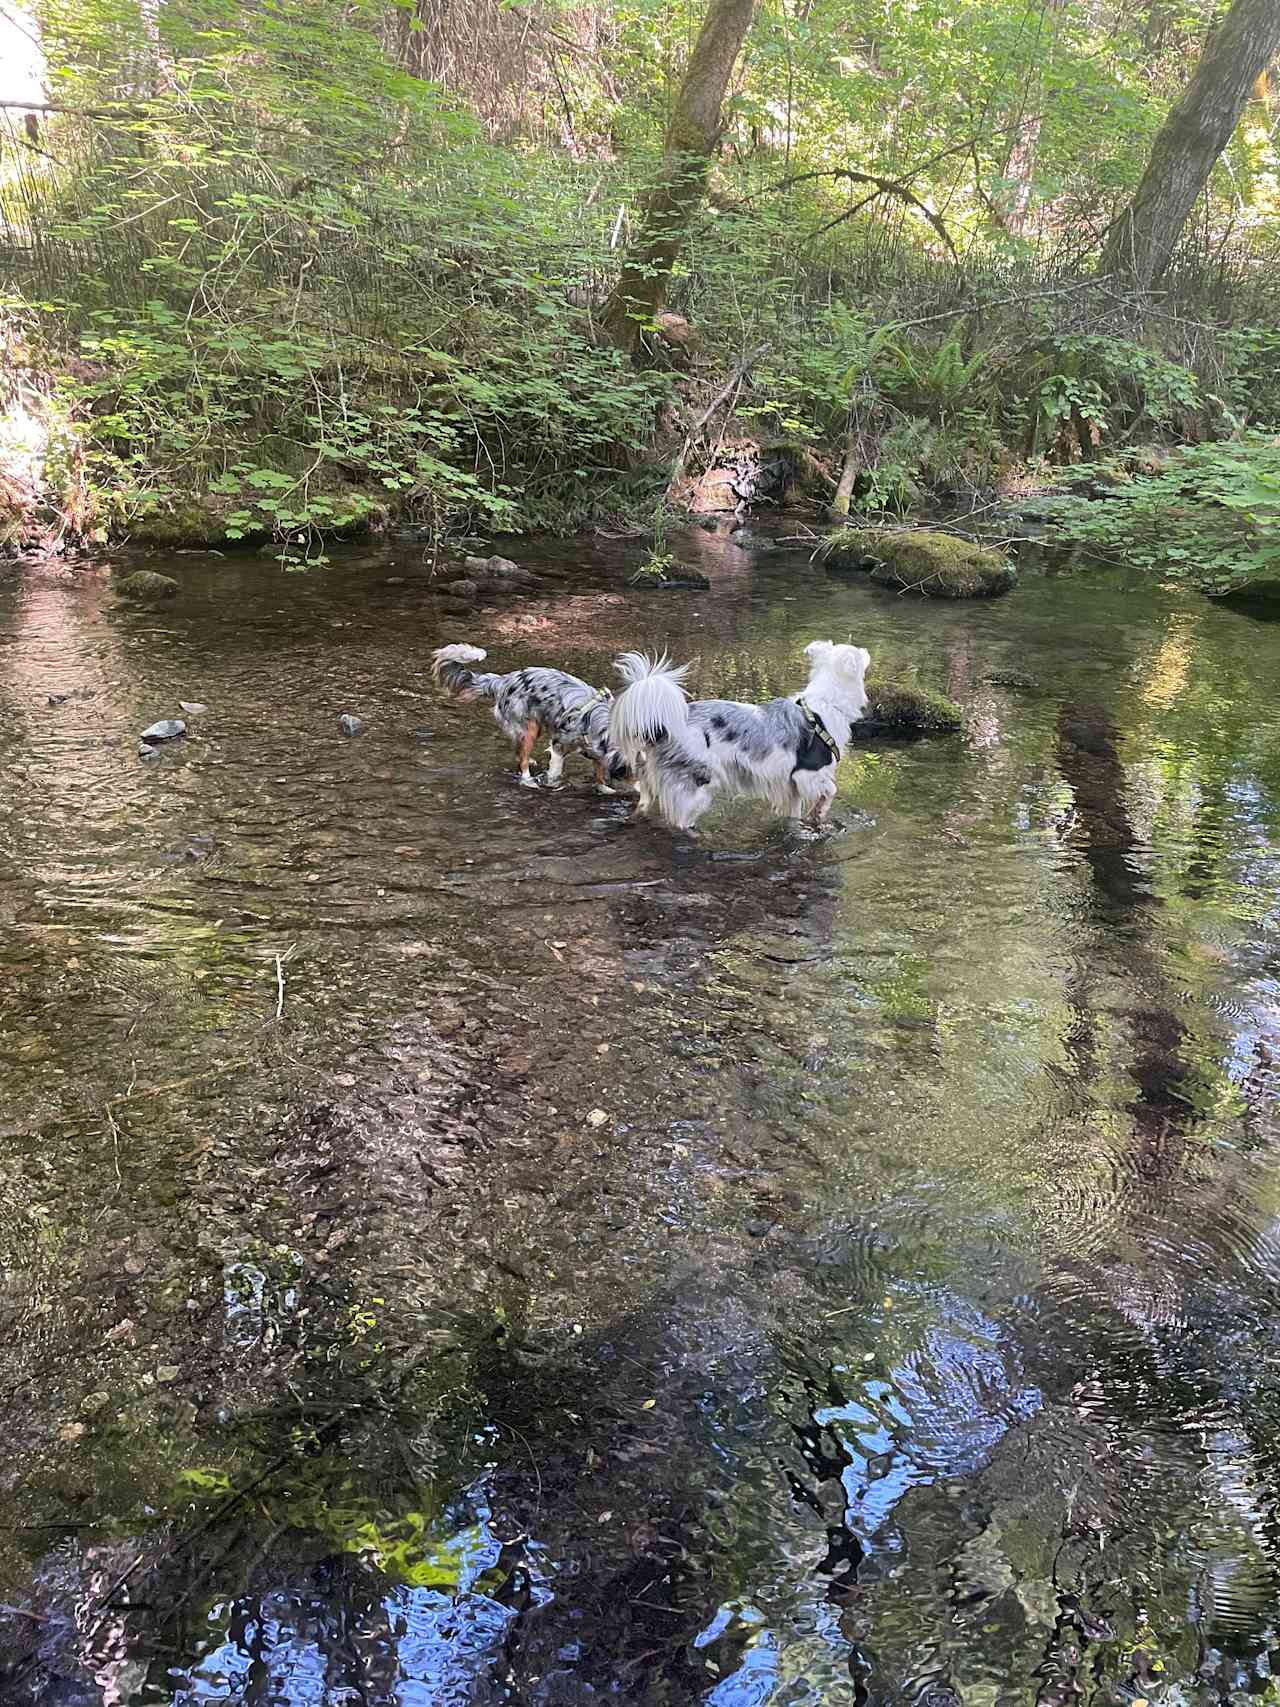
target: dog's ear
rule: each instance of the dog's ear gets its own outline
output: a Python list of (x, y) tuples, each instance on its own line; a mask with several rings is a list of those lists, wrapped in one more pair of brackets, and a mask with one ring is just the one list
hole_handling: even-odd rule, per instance
[(833, 649), (832, 642), (825, 640), (816, 640), (809, 643), (804, 649), (805, 656), (815, 663), (822, 658), (829, 656)]

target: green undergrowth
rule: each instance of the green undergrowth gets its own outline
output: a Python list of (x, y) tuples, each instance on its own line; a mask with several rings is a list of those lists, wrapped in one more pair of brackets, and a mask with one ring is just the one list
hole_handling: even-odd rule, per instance
[(1100, 559), (1151, 570), (1186, 581), (1213, 595), (1280, 598), (1280, 438), (1252, 432), (1229, 442), (1186, 447), (1152, 463), (1150, 457), (1135, 465), (1132, 459), (1097, 468), (1091, 497), (1061, 492), (1036, 501), (1036, 508), (1046, 514), (1056, 537), (1079, 545)]

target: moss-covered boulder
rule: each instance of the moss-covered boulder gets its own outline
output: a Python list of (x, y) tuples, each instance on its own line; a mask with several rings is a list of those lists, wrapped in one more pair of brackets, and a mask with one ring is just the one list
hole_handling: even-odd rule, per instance
[(1016, 572), (1010, 560), (1000, 551), (951, 534), (925, 529), (845, 528), (827, 537), (822, 552), (829, 572), (867, 572), (876, 583), (900, 592), (933, 598), (953, 599), (996, 596), (1008, 592), (1016, 583)]
[(941, 693), (912, 684), (887, 682), (872, 676), (867, 681), (868, 704), (863, 717), (852, 726), (851, 739), (857, 741), (885, 737), (913, 739), (929, 735), (953, 733), (963, 726), (963, 712), (956, 703)]
[(175, 597), (179, 590), (179, 583), (171, 577), (149, 570), (137, 570), (115, 581), (115, 589), (119, 597), (129, 602), (151, 604)]

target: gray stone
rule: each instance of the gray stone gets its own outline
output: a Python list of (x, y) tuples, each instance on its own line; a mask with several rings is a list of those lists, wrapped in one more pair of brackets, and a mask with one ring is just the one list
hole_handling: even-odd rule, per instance
[(198, 716), (208, 712), (208, 706), (198, 702), (188, 702), (178, 701), (180, 708), (188, 716)]
[(351, 737), (361, 734), (366, 726), (364, 720), (351, 714), (341, 714), (338, 719), (339, 728), (344, 735)]
[(184, 736), (186, 732), (186, 723), (180, 719), (163, 719), (151, 725), (140, 734), (140, 742), (149, 744), (166, 741)]
[(179, 590), (179, 583), (171, 577), (149, 570), (139, 570), (116, 581), (116, 591), (124, 599), (145, 603), (175, 597)]

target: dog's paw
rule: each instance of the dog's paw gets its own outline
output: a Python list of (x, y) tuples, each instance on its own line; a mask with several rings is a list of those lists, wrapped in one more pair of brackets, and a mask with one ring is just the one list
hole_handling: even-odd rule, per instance
[(596, 784), (596, 793), (601, 796), (612, 797), (616, 796), (619, 791), (607, 784)]
[(540, 785), (539, 780), (535, 775), (528, 773), (518, 775), (519, 786), (537, 789)]

